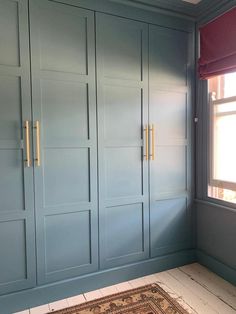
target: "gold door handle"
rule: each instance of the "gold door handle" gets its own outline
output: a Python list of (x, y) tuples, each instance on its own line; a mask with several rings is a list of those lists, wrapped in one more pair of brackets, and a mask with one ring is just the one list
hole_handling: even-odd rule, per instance
[(26, 155), (26, 160), (25, 158), (26, 167), (30, 167), (31, 166), (30, 153), (30, 143), (29, 126), (29, 121), (27, 120), (26, 119), (24, 127), (25, 131), (25, 139)]
[(149, 131), (148, 124), (144, 129), (145, 134), (146, 150), (145, 154), (144, 155), (145, 159), (148, 160), (149, 158)]
[(150, 155), (151, 156), (151, 160), (154, 160), (155, 158), (155, 127), (153, 123), (150, 129), (150, 130), (152, 134), (152, 151)]
[(40, 150), (40, 126), (39, 121), (36, 121), (35, 123), (35, 127), (34, 127), (36, 131), (36, 156), (35, 161), (37, 166), (39, 167), (41, 165)]

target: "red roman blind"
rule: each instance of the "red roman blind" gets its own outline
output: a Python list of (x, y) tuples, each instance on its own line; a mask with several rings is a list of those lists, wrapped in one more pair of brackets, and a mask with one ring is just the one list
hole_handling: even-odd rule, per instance
[(200, 48), (199, 71), (199, 75), (201, 79), (207, 79), (213, 76), (220, 75), (236, 71), (236, 8), (234, 8), (204, 26), (200, 28)]

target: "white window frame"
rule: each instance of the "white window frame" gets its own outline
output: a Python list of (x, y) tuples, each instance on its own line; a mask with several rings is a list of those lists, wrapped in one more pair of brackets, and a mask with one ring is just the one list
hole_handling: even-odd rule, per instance
[[(228, 104), (226, 103), (236, 102), (236, 96), (226, 98), (218, 99), (214, 99), (214, 97), (211, 92), (210, 94), (209, 101), (209, 112), (210, 114), (209, 119), (210, 117), (209, 126), (210, 127), (209, 134), (209, 150), (208, 154), (209, 158), (208, 165), (209, 172), (208, 183), (211, 187), (221, 188), (234, 191), (236, 192), (236, 182), (232, 182), (214, 179), (213, 175), (214, 173), (214, 144), (215, 146), (214, 139), (215, 126), (214, 119), (215, 119), (214, 108), (215, 105)], [(234, 111), (230, 111), (226, 113), (219, 113), (216, 115), (221, 116), (234, 114), (236, 114), (236, 110)]]

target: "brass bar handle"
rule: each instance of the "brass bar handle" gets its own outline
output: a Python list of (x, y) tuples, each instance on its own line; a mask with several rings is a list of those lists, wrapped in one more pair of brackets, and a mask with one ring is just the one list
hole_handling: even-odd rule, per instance
[(145, 135), (146, 152), (145, 152), (144, 156), (146, 160), (149, 160), (149, 129), (147, 125), (144, 129)]
[(151, 160), (155, 160), (155, 127), (153, 123), (150, 129), (150, 130), (152, 134), (152, 152), (150, 156), (151, 156)]
[(40, 124), (38, 120), (35, 123), (35, 127), (34, 127), (36, 131), (36, 156), (35, 161), (37, 166), (40, 167), (41, 163), (40, 148)]
[(26, 155), (26, 160), (25, 158), (26, 167), (30, 167), (31, 166), (30, 153), (30, 143), (29, 126), (29, 121), (27, 120), (26, 119), (24, 127), (25, 131), (25, 139)]

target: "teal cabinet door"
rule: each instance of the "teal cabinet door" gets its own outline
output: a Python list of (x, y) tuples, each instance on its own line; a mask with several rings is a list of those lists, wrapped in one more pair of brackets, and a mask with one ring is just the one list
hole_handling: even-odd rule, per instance
[[(31, 32), (33, 107), (33, 115), (34, 125), (38, 121), (39, 129), (34, 129), (35, 182), (37, 251), (38, 283), (40, 284), (73, 277), (97, 270), (98, 259), (97, 210), (97, 183), (96, 114), (94, 24), (94, 16), (92, 12), (53, 2), (41, 0), (39, 1), (31, 1)], [(40, 156), (40, 165), (37, 163)]]
[(148, 187), (148, 162), (144, 157), (145, 138), (144, 131), (145, 126), (148, 122), (148, 28), (145, 24), (117, 17), (97, 13), (96, 18), (97, 67), (98, 103), (98, 120), (99, 178), (99, 221), (100, 243), (100, 264), (102, 268), (112, 267), (140, 260), (149, 257), (149, 220)]
[(150, 160), (150, 221), (151, 253), (152, 257), (176, 251), (187, 247), (191, 241), (189, 232), (190, 224), (191, 183), (191, 156), (190, 152), (191, 144), (191, 139), (190, 84), (189, 80), (190, 76), (189, 61), (189, 34), (175, 30), (167, 29), (155, 26), (150, 26), (149, 33), (149, 82), (150, 86), (149, 105), (149, 118), (150, 126), (154, 126), (154, 132), (150, 132), (150, 141), (152, 145), (154, 140), (154, 151), (153, 153), (150, 144), (151, 155), (154, 153), (154, 160)]
[[(33, 179), (33, 167), (28, 167), (25, 161), (27, 154), (30, 159), (31, 157), (30, 147), (32, 147), (30, 140), (28, 148), (28, 155), (26, 152), (26, 137), (25, 122), (31, 120), (30, 68), (29, 63), (28, 26), (28, 11), (27, 0), (1, 0), (0, 3), (0, 294), (28, 288), (34, 286), (36, 281), (35, 256), (34, 210)], [(29, 123), (29, 138), (31, 137)]]

